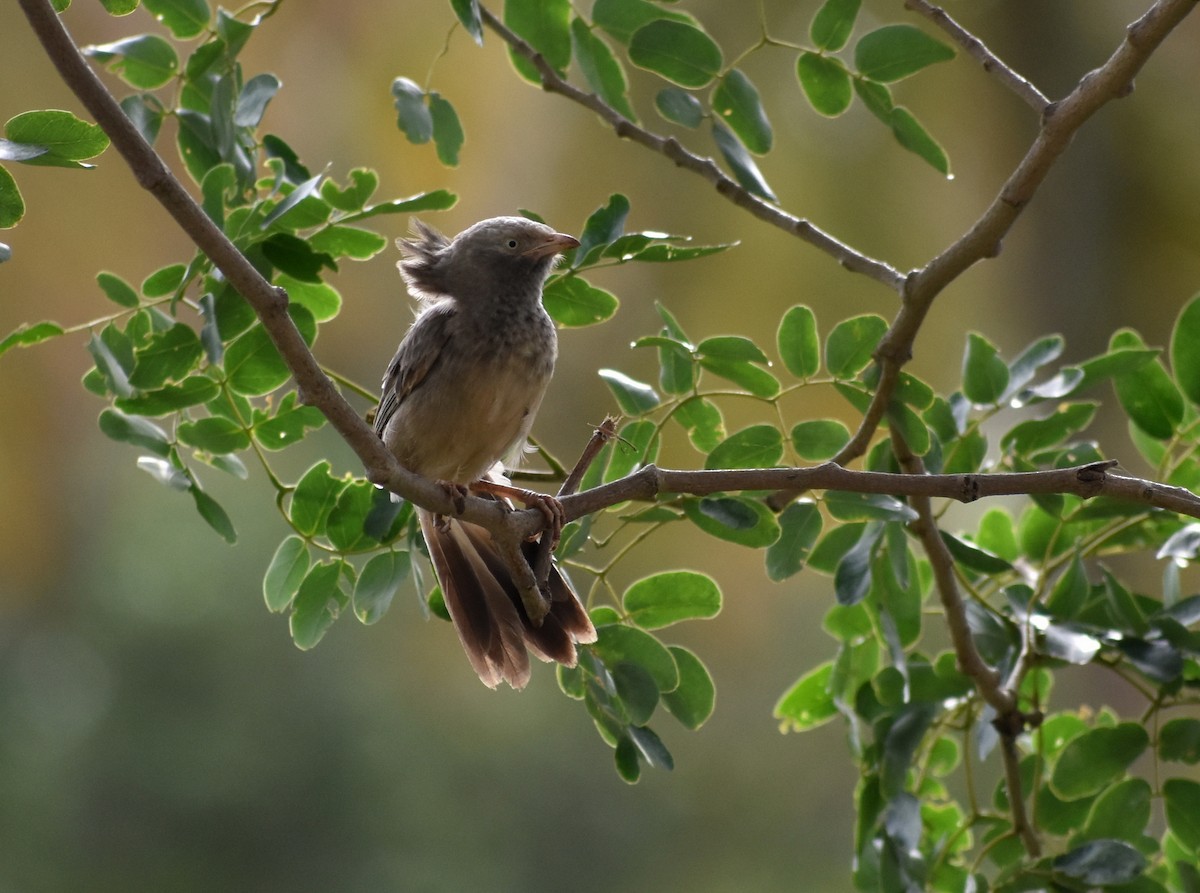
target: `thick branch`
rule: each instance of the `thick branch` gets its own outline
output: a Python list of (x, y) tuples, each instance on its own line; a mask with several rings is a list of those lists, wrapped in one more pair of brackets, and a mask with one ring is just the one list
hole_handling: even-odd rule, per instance
[(536, 49), (509, 28), (486, 7), (480, 6), (481, 20), (517, 54), (528, 60), (537, 70), (544, 90), (561, 95), (588, 109), (611, 126), (618, 136), (638, 143), (668, 158), (678, 166), (698, 175), (713, 185), (721, 195), (758, 218), (803, 240), (832, 256), (847, 269), (863, 274), (897, 291), (901, 288), (905, 277), (890, 265), (867, 256), (846, 245), (807, 220), (790, 214), (750, 192), (724, 173), (712, 159), (694, 154), (675, 139), (651, 132), (622, 115), (598, 96), (580, 89), (561, 77)]

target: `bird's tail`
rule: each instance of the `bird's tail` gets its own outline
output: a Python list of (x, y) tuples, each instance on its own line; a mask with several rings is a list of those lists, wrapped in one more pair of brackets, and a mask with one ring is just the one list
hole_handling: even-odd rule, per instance
[(507, 566), (486, 529), (457, 519), (438, 519), (432, 512), (418, 510), (421, 527), (448, 611), (471, 664), (485, 685), (494, 688), (503, 680), (516, 690), (525, 687), (530, 677), (528, 651), (543, 660), (574, 667), (577, 659), (576, 645), (596, 642), (596, 631), (578, 597), (557, 566), (552, 566), (548, 579), (552, 607), (538, 628), (531, 623)]

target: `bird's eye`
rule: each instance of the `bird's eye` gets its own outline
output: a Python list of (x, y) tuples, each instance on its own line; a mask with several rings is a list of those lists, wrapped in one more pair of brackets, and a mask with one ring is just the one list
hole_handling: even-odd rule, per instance
[(519, 246), (517, 240), (513, 239), (509, 239), (507, 242), (507, 247), (510, 249), (515, 249)]

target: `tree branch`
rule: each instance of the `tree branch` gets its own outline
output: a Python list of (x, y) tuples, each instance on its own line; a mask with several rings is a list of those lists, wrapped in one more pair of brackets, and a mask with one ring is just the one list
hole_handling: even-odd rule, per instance
[(1040, 115), (1044, 113), (1051, 101), (1032, 83), (1012, 69), (990, 51), (982, 41), (960, 25), (940, 7), (925, 0), (905, 0), (905, 7), (925, 17), (948, 34), (969, 56), (979, 62), (985, 71), (1018, 96)]
[(494, 13), (480, 5), (481, 20), (517, 54), (526, 59), (537, 69), (544, 90), (561, 95), (588, 109), (612, 127), (617, 136), (634, 141), (668, 158), (678, 166), (700, 176), (713, 185), (722, 196), (762, 220), (797, 237), (830, 255), (849, 270), (865, 275), (899, 292), (904, 280), (903, 275), (890, 265), (858, 252), (805, 219), (790, 214), (750, 192), (724, 173), (712, 159), (692, 153), (676, 139), (651, 132), (622, 115), (598, 96), (578, 88), (559, 75), (535, 48), (505, 25)]

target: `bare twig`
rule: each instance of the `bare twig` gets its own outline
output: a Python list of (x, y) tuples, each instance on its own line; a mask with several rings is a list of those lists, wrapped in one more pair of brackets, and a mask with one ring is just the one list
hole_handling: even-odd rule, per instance
[(899, 292), (905, 278), (894, 267), (855, 250), (805, 219), (790, 214), (750, 192), (724, 173), (712, 159), (693, 154), (673, 137), (665, 137), (645, 129), (624, 116), (598, 96), (578, 88), (559, 75), (537, 50), (509, 28), (490, 9), (480, 6), (481, 20), (519, 55), (528, 60), (537, 70), (544, 90), (559, 94), (587, 108), (612, 127), (617, 136), (634, 141), (668, 158), (678, 166), (699, 175), (713, 185), (721, 195), (760, 219), (803, 240), (832, 256), (847, 269), (863, 274)]
[(1023, 100), (1040, 115), (1044, 113), (1051, 101), (1037, 87), (994, 55), (982, 41), (960, 25), (940, 7), (925, 0), (905, 0), (905, 7), (925, 17), (944, 31), (972, 58), (981, 64), (984, 70)]

